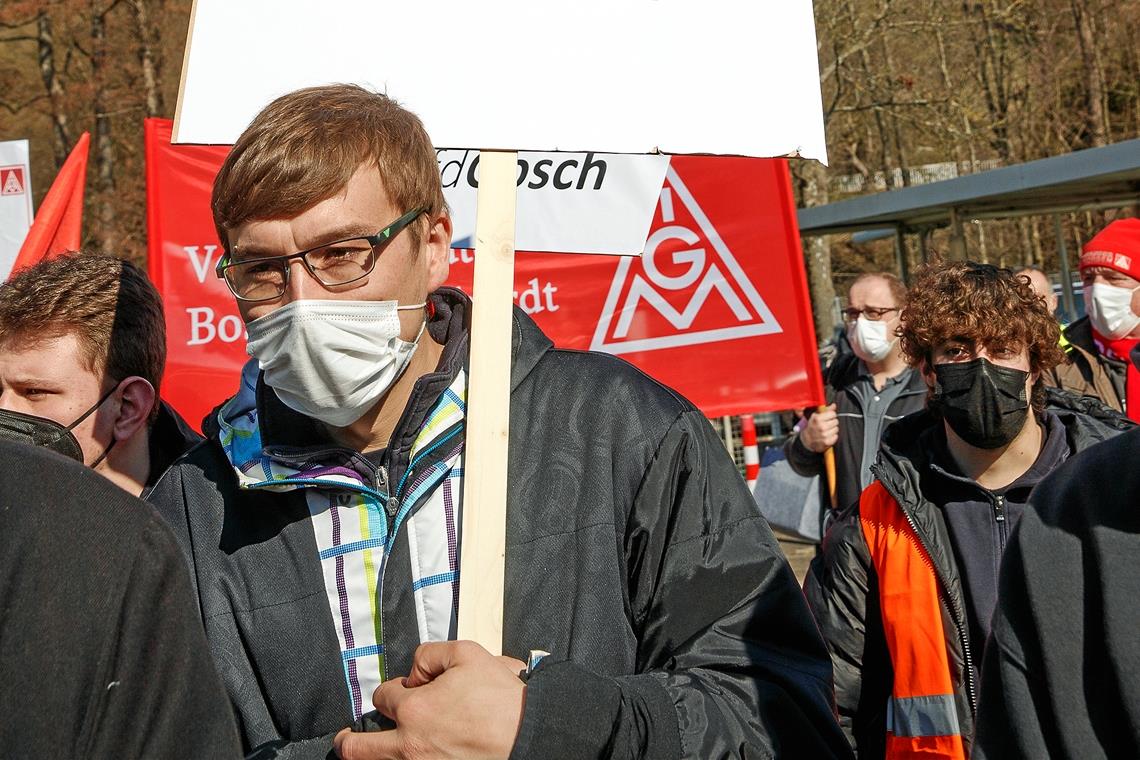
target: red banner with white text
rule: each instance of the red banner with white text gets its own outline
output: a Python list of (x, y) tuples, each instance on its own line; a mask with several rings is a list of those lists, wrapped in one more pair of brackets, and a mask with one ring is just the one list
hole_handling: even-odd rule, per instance
[[(821, 378), (786, 160), (673, 156), (642, 258), (518, 252), (515, 300), (561, 348), (605, 351), (620, 356), (690, 399), (708, 416), (789, 409), (822, 403)], [(149, 272), (165, 300), (169, 351), (162, 395), (195, 426), (211, 408), (234, 392), (240, 367), (246, 361), (244, 328), (231, 295), (213, 270), (221, 252), (208, 204), (213, 181), (227, 148), (170, 145), (171, 121), (147, 119), (146, 126)], [(452, 249), (450, 283), (469, 292), (473, 274), (473, 250)]]

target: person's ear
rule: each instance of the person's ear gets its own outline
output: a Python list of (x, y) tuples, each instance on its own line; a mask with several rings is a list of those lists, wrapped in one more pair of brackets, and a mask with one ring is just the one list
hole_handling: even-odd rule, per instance
[(932, 390), (936, 387), (937, 378), (932, 365), (928, 359), (921, 359), (917, 367), (921, 374), (928, 389)]
[(429, 217), (429, 224), (428, 233), (424, 243), (425, 253), (428, 263), (428, 293), (433, 292), (444, 284), (447, 280), (449, 271), (451, 238), (452, 234), (452, 222), (446, 211), (442, 211), (433, 217)]
[(157, 402), (157, 395), (152, 385), (144, 378), (137, 376), (130, 376), (121, 381), (117, 393), (119, 397), (118, 413), (113, 426), (114, 439), (120, 441), (127, 440), (146, 427), (149, 422), (152, 410)]

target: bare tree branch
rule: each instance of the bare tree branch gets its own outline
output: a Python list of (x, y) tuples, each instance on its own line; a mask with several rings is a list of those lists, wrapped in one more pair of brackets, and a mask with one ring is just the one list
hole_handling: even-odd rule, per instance
[(17, 114), (38, 101), (42, 100), (47, 96), (41, 95), (37, 95), (22, 102), (12, 103), (5, 99), (0, 99), (0, 106), (13, 115)]

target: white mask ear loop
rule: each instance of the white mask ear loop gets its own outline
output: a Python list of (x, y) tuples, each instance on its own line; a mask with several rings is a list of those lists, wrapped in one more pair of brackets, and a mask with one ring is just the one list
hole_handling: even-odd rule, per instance
[(395, 307), (397, 311), (405, 310), (424, 309), (424, 317), (421, 323), (421, 326), (415, 338), (409, 343), (417, 345), (425, 329), (428, 320), (427, 309), (427, 303), (426, 301), (419, 304), (415, 304)]
[(421, 323), (421, 326), (415, 338), (411, 343), (418, 345), (421, 338), (426, 328), (427, 320), (427, 316), (425, 312), (424, 318)]

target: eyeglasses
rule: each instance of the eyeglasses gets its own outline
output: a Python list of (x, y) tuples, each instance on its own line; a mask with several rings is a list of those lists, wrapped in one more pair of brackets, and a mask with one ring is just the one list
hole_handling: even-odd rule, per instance
[(898, 307), (888, 307), (884, 308), (870, 307), (859, 309), (852, 307), (844, 309), (841, 313), (844, 320), (848, 322), (854, 322), (861, 314), (871, 321), (882, 321), (889, 313), (899, 311)]
[(291, 260), (300, 258), (309, 274), (324, 286), (337, 286), (349, 284), (365, 277), (373, 271), (377, 259), (387, 245), (406, 227), (427, 211), (425, 206), (406, 213), (374, 235), (348, 238), (289, 255), (247, 259), (234, 261), (229, 252), (222, 256), (216, 267), (216, 275), (224, 280), (235, 297), (241, 301), (253, 302), (273, 300), (283, 296), (288, 286)]

